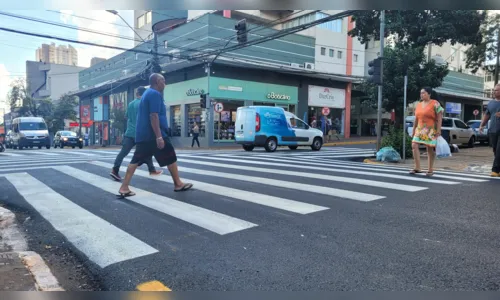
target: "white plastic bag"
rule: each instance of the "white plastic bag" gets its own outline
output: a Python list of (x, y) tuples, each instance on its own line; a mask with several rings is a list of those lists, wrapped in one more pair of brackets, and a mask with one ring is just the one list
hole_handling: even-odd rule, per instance
[(439, 136), (437, 140), (436, 150), (436, 154), (438, 158), (440, 158), (451, 157), (452, 155), (450, 149), (450, 147), (446, 141), (442, 136)]

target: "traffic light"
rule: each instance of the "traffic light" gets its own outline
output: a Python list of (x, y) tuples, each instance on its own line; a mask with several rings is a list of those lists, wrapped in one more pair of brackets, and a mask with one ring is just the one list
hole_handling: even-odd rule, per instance
[(378, 85), (382, 85), (382, 57), (378, 57), (368, 63), (369, 68), (368, 73), (370, 76), (368, 79), (369, 82), (374, 83)]
[(237, 31), (237, 39), (239, 44), (246, 43), (247, 41), (247, 32), (246, 19), (243, 19), (239, 21), (238, 22), (235, 26), (235, 28)]
[(207, 94), (201, 94), (200, 97), (200, 104), (201, 108), (206, 108), (206, 100)]

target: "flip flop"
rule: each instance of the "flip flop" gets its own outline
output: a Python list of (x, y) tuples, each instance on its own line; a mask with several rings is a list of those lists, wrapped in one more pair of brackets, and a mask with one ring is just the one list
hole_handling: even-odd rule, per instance
[(431, 172), (427, 172), (426, 175), (426, 176), (430, 177), (434, 175), (433, 171), (429, 171)]
[(123, 193), (119, 192), (119, 195), (116, 196), (120, 199), (123, 199), (127, 197), (133, 196), (137, 195), (134, 192), (130, 191), (129, 192)]
[(409, 172), (411, 174), (423, 173), (421, 172), (423, 171), (414, 169)]
[(162, 174), (163, 174), (163, 170), (159, 170), (158, 172), (158, 170), (154, 172), (150, 172), (150, 176), (158, 176)]
[(184, 184), (184, 186), (182, 188), (178, 189), (174, 189), (175, 192), (180, 192), (190, 190), (188, 189), (192, 188), (193, 185), (190, 183), (186, 183), (188, 184)]

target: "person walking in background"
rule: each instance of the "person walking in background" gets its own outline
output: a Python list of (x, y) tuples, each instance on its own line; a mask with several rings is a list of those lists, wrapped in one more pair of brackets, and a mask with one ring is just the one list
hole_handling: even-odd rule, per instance
[[(136, 94), (136, 99), (133, 100), (128, 106), (126, 114), (127, 123), (127, 127), (122, 144), (122, 148), (115, 160), (114, 165), (111, 171), (110, 176), (116, 180), (121, 182), (121, 178), (119, 174), (119, 169), (122, 163), (124, 158), (129, 154), (131, 150), (136, 144), (135, 140), (136, 130), (137, 113), (141, 98), (143, 94), (146, 89), (143, 87), (139, 87)], [(152, 161), (152, 157), (151, 159), (145, 161), (149, 169), (150, 175), (154, 176), (162, 174), (163, 170), (157, 171), (155, 168)]]
[(480, 125), (479, 132), (482, 132), (487, 122), (491, 119), (490, 125), (488, 129), (489, 138), (489, 142), (493, 150), (494, 155), (494, 159), (491, 172), (491, 177), (499, 177), (500, 175), (500, 113), (500, 84), (497, 84), (494, 88), (493, 94), (495, 98), (489, 102), (486, 109), (482, 120)]
[(416, 106), (413, 132), (412, 149), (415, 162), (415, 168), (409, 172), (412, 174), (421, 173), (420, 160), (420, 154), (419, 145), (425, 145), (427, 150), (428, 158), (428, 167), (427, 176), (433, 176), (433, 166), (435, 158), (435, 148), (437, 144), (437, 139), (441, 134), (441, 128), (444, 109), (436, 99), (438, 94), (428, 87), (424, 87), (420, 92), (421, 100)]
[(198, 146), (199, 148), (200, 146), (200, 144), (198, 139), (199, 135), (199, 127), (197, 123), (195, 122), (192, 129), (193, 138), (192, 141), (192, 147), (194, 147), (195, 140)]
[(179, 175), (178, 170), (176, 153), (172, 144), (167, 134), (168, 125), (166, 115), (166, 106), (163, 99), (163, 93), (165, 86), (165, 78), (160, 74), (154, 73), (149, 77), (150, 88), (145, 91), (141, 99), (137, 116), (136, 135), (136, 150), (129, 165), (123, 182), (118, 192), (122, 198), (136, 195), (129, 188), (129, 184), (134, 174), (137, 167), (150, 160), (154, 156), (158, 163), (162, 167), (167, 166), (173, 180), (175, 192), (186, 191), (194, 185), (190, 183), (183, 183)]

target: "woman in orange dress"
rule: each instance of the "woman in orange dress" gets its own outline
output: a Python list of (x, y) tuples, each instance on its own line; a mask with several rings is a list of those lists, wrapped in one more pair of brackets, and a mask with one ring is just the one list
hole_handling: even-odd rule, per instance
[(425, 145), (427, 150), (428, 158), (428, 167), (427, 176), (433, 176), (433, 166), (435, 158), (435, 148), (437, 143), (437, 139), (441, 134), (441, 129), (443, 113), (443, 108), (438, 101), (434, 99), (436, 94), (431, 88), (426, 87), (421, 90), (421, 101), (417, 104), (415, 112), (415, 119), (412, 139), (412, 147), (415, 164), (415, 168), (409, 172), (412, 174), (421, 173), (419, 145)]

